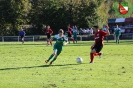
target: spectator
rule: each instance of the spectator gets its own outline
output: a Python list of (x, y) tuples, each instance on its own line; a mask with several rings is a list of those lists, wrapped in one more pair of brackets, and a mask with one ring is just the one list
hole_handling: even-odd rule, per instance
[(116, 40), (116, 44), (119, 44), (120, 42), (119, 43), (120, 39), (119, 38), (121, 34), (121, 27), (120, 29), (116, 23), (116, 28), (114, 30), (114, 35)]
[(80, 35), (84, 34), (83, 33), (83, 31), (81, 27), (79, 31)]
[(70, 25), (68, 25), (68, 40), (70, 45), (70, 40), (74, 41), (72, 42), (75, 43), (74, 39), (72, 37), (72, 27), (71, 29)]
[(86, 34), (86, 29), (83, 29), (83, 33)]
[(89, 28), (87, 28), (86, 33), (89, 34), (90, 34), (90, 32)]
[(50, 42), (51, 45), (52, 46), (51, 34), (52, 35), (53, 34), (53, 30), (51, 29), (49, 25), (48, 25), (46, 30), (45, 33), (47, 36), (47, 46), (48, 46)]
[(73, 26), (73, 34), (74, 42), (75, 40), (77, 44), (77, 37), (78, 31), (76, 26), (77, 25)]
[(90, 32), (90, 34), (93, 34), (93, 29), (91, 27)]
[[(107, 32), (106, 26), (104, 24), (102, 30), (105, 32)], [(105, 36), (106, 41), (108, 42), (108, 38), (109, 37)]]
[(24, 44), (24, 38), (26, 33), (25, 32), (21, 26), (21, 32), (20, 30), (19, 34), (21, 38), (22, 44)]

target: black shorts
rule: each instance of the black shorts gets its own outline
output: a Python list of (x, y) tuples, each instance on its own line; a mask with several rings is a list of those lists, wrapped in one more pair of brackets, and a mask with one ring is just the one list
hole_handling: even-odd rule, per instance
[(72, 37), (73, 36), (69, 33), (68, 32), (68, 37)]
[(49, 34), (47, 34), (47, 39), (51, 39), (51, 35)]
[(92, 49), (95, 49), (97, 53), (98, 53), (102, 50), (103, 46), (102, 42), (98, 42), (100, 43), (96, 43)]
[(21, 39), (25, 37), (23, 36), (21, 36)]

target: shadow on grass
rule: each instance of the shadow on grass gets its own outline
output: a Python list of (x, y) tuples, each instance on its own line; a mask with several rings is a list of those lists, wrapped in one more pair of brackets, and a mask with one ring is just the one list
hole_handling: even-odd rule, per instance
[(10, 68), (1, 68), (0, 71), (7, 70), (14, 70), (24, 69), (28, 68), (26, 69), (35, 68), (44, 68), (51, 67), (60, 66), (64, 66), (77, 65), (81, 65), (79, 64), (65, 64), (63, 65), (50, 65), (52, 66), (48, 65), (44, 65), (36, 66), (22, 67)]
[(18, 46), (23, 45), (45, 45), (45, 46), (47, 45), (42, 43), (38, 44), (33, 44), (35, 43), (31, 44), (25, 44), (27, 43), (23, 44), (17, 44), (13, 43), (15, 44), (0, 44), (0, 46), (4, 46), (11, 45), (13, 46), (20, 45)]

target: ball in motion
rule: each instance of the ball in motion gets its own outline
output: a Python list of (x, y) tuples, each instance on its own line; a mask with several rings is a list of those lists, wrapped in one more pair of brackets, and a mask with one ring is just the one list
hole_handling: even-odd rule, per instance
[(83, 61), (84, 60), (80, 57), (76, 58), (76, 60), (77, 63), (82, 63)]

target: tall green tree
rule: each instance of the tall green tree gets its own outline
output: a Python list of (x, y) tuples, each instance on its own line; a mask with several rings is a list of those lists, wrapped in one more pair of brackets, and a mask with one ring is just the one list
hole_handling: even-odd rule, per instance
[[(1, 33), (0, 35), (13, 35), (18, 34), (18, 32), (19, 26), (26, 23), (26, 16), (28, 13), (29, 5), (27, 5), (29, 1), (25, 0), (0, 0), (0, 14), (1, 12), (0, 17), (0, 25), (1, 23), (0, 28), (1, 28), (0, 33)], [(7, 31), (7, 27), (8, 29), (10, 31)], [(25, 6), (26, 5), (28, 6)]]

